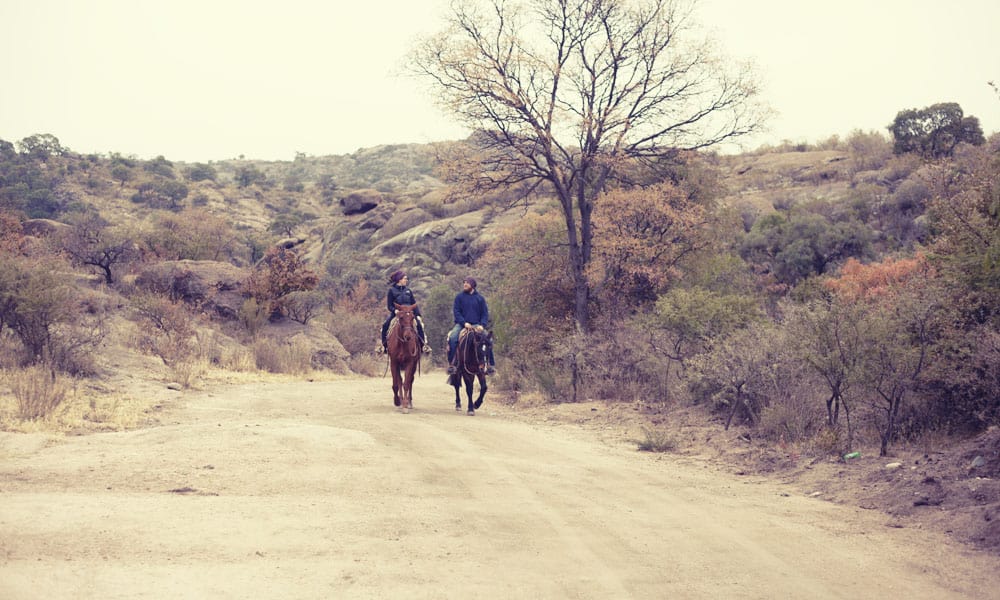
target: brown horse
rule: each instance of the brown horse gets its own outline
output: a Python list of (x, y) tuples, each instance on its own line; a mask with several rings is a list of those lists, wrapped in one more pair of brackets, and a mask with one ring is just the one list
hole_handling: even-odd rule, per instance
[(402, 412), (408, 413), (412, 406), (412, 385), (421, 357), (421, 341), (416, 328), (414, 311), (417, 305), (403, 305), (395, 304), (396, 316), (391, 325), (387, 335), (387, 350), (393, 381), (394, 405), (401, 408)]
[[(449, 382), (455, 389), (455, 411), (461, 411), (460, 386), (464, 380), (468, 402), (467, 415), (474, 416), (475, 410), (481, 406), (488, 387), (486, 383), (485, 371), (487, 360), (487, 350), (492, 341), (492, 333), (474, 329), (461, 331), (455, 357), (458, 372), (449, 376)], [(474, 378), (478, 378), (480, 389), (477, 399), (473, 402), (472, 398), (473, 392)]]

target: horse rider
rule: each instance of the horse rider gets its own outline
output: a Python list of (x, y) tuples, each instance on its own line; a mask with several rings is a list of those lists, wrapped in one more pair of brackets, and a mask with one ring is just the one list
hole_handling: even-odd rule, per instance
[[(381, 327), (381, 344), (376, 350), (377, 354), (385, 353), (387, 348), (387, 335), (390, 324), (396, 313), (395, 305), (417, 305), (414, 294), (408, 287), (408, 276), (403, 270), (396, 270), (390, 277), (390, 285), (387, 292), (387, 307), (389, 314)], [(426, 341), (420, 310), (418, 306), (414, 311), (418, 334), (422, 343), (422, 351), (430, 354), (431, 348)]]
[[(463, 329), (483, 331), (488, 324), (489, 314), (486, 300), (477, 290), (477, 282), (472, 276), (464, 278), (462, 291), (457, 294), (453, 302), (454, 326), (448, 336), (448, 373), (453, 374), (457, 372), (456, 357), (456, 350), (460, 334)], [(488, 347), (488, 365), (486, 375), (494, 375), (496, 371), (492, 348), (492, 343)]]

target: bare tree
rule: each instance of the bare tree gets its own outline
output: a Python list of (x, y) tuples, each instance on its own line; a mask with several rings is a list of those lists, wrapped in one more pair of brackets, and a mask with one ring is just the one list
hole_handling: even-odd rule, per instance
[(114, 270), (137, 259), (139, 254), (135, 241), (128, 233), (121, 229), (110, 227), (106, 221), (95, 213), (87, 213), (73, 220), (71, 226), (61, 239), (62, 249), (75, 264), (95, 267), (100, 271), (108, 285), (115, 283)]
[(685, 0), (456, 0), (451, 4), (449, 29), (422, 41), (413, 54), (416, 71), (435, 84), (442, 104), (478, 133), (469, 139), (479, 147), (472, 159), (465, 157), (464, 181), (477, 191), (512, 189), (519, 191), (518, 200), (527, 200), (538, 191), (553, 194), (561, 204), (574, 287), (574, 316), (579, 332), (589, 331), (590, 284), (585, 276), (592, 252), (592, 217), (595, 204), (608, 186), (641, 166), (653, 167), (686, 151), (706, 148), (757, 131), (766, 111), (756, 103), (758, 91), (748, 66), (722, 61), (709, 41), (689, 43), (696, 33), (692, 2)]

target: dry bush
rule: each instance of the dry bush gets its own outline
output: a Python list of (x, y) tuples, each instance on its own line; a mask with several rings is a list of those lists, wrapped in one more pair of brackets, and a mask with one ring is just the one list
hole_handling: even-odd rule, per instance
[(201, 209), (190, 209), (177, 214), (163, 213), (158, 216), (151, 230), (146, 233), (145, 244), (155, 255), (163, 260), (179, 260), (183, 259), (225, 261), (246, 260), (244, 248), (240, 244), (238, 235), (230, 222), (223, 217)]
[(287, 314), (287, 309), (284, 304), (286, 297), (293, 292), (314, 290), (318, 283), (318, 275), (308, 267), (295, 251), (279, 247), (272, 247), (266, 252), (264, 257), (246, 280), (245, 289), (247, 294), (261, 304), (267, 305), (270, 311), (269, 316), (274, 317)]
[(328, 326), (329, 332), (340, 341), (343, 346), (352, 356), (371, 352), (379, 340), (381, 326), (386, 314), (383, 308), (385, 302), (384, 297), (380, 298), (371, 288), (367, 280), (360, 279), (349, 292), (332, 300), (331, 307), (332, 316)]
[(864, 132), (856, 130), (849, 135), (846, 143), (850, 151), (850, 167), (852, 174), (864, 171), (871, 171), (883, 168), (893, 155), (892, 144), (886, 136), (876, 131)]
[(73, 387), (70, 379), (58, 373), (52, 367), (41, 365), (33, 365), (22, 369), (7, 372), (6, 376), (18, 406), (18, 416), (25, 420), (34, 420), (47, 417), (66, 399)]
[(239, 310), (238, 317), (240, 323), (252, 339), (256, 338), (269, 321), (271, 310), (268, 302), (259, 302), (253, 298), (249, 298), (244, 301)]
[(190, 357), (175, 361), (169, 365), (170, 370), (173, 380), (185, 388), (191, 388), (195, 382), (204, 377), (210, 368), (210, 363), (206, 360), (202, 358)]
[(20, 365), (23, 350), (20, 342), (14, 334), (6, 329), (0, 329), (0, 369), (5, 368), (12, 368)]
[(656, 428), (642, 427), (643, 438), (636, 441), (638, 450), (648, 452), (670, 452), (676, 450), (679, 445), (676, 434), (668, 429), (662, 428)]
[(641, 398), (656, 404), (664, 404), (670, 400), (668, 376), (670, 369), (668, 359), (651, 347), (640, 331), (632, 329), (624, 323), (592, 332), (585, 346), (585, 362), (581, 362), (581, 376), (589, 398), (622, 401), (631, 401)]
[(813, 454), (824, 456), (840, 456), (848, 449), (845, 441), (841, 435), (841, 428), (824, 427), (806, 441), (805, 448)]
[(283, 300), (283, 304), (285, 308), (289, 319), (305, 325), (313, 318), (317, 315), (326, 302), (326, 296), (321, 292), (314, 290), (293, 292), (285, 296)]
[(143, 413), (140, 402), (131, 397), (120, 394), (114, 394), (104, 397), (93, 397), (88, 400), (86, 410), (82, 416), (83, 420), (103, 425), (108, 429), (117, 430), (131, 429), (139, 425), (142, 420)]
[(80, 290), (73, 285), (71, 272), (65, 262), (52, 255), (41, 255), (37, 257), (9, 256), (0, 257), (0, 322), (17, 336), (23, 348), (21, 364), (44, 363), (71, 373), (88, 371), (86, 355), (103, 337), (103, 312), (90, 310), (80, 299)]
[(294, 340), (289, 343), (281, 343), (274, 340), (259, 340), (253, 343), (253, 350), (257, 368), (273, 373), (303, 375), (312, 371), (312, 353), (306, 342), (299, 340)]
[[(769, 399), (769, 404), (762, 409), (756, 435), (772, 441), (783, 440), (787, 442), (798, 442), (808, 439), (821, 429), (826, 417), (822, 409), (824, 400), (809, 392), (808, 386), (798, 386), (797, 393), (782, 393), (779, 398), (772, 395)], [(794, 385), (794, 381), (785, 379), (786, 385)]]
[(237, 372), (255, 372), (257, 369), (257, 363), (253, 349), (242, 346), (238, 346), (228, 349), (223, 349), (218, 364), (221, 368)]
[(352, 372), (369, 377), (377, 377), (382, 375), (386, 372), (387, 364), (387, 359), (383, 357), (378, 357), (370, 353), (359, 353), (349, 357), (348, 361), (348, 366)]
[(138, 337), (138, 345), (140, 350), (158, 357), (168, 366), (189, 359), (195, 352), (195, 316), (190, 313), (182, 302), (175, 302), (163, 297), (150, 294), (140, 294), (131, 299), (131, 307), (139, 316), (143, 324)]

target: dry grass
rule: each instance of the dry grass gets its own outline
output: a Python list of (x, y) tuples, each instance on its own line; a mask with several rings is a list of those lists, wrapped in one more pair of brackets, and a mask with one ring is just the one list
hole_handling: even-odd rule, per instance
[(385, 372), (387, 365), (387, 358), (376, 356), (371, 353), (360, 353), (351, 355), (348, 360), (348, 365), (352, 372), (369, 377), (376, 377), (380, 376)]
[(22, 432), (62, 432), (71, 430), (116, 431), (134, 428), (142, 422), (147, 404), (128, 395), (95, 388), (86, 389), (80, 385), (80, 381), (56, 372), (54, 378), (51, 371), (41, 365), (22, 369), (8, 370), (3, 373), (3, 379), (9, 386), (10, 394), (0, 394), (0, 430)]
[(643, 426), (641, 430), (643, 434), (643, 438), (636, 441), (638, 450), (646, 452), (670, 452), (676, 450), (678, 446), (678, 441), (675, 433), (664, 428)]
[(187, 389), (194, 387), (194, 384), (205, 376), (211, 366), (210, 362), (203, 358), (191, 358), (187, 359), (179, 360), (170, 365), (170, 371), (175, 382)]
[(253, 351), (257, 368), (273, 373), (295, 374), (304, 375), (312, 371), (311, 357), (312, 353), (307, 344), (299, 340), (295, 340), (290, 343), (277, 343), (272, 340), (259, 340), (253, 344)]
[(40, 365), (35, 365), (26, 368), (10, 370), (4, 373), (4, 378), (9, 385), (17, 406), (16, 416), (22, 420), (35, 420), (47, 417), (72, 393), (73, 387), (72, 379), (46, 366)]

